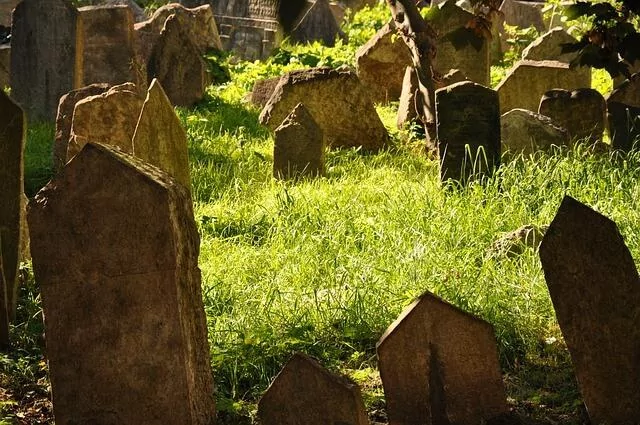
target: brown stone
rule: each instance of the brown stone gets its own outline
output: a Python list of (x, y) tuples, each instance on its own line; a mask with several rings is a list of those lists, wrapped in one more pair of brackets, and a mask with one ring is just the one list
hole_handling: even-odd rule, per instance
[(569, 63), (577, 56), (577, 52), (569, 53), (562, 53), (562, 49), (561, 45), (564, 43), (575, 43), (579, 41), (570, 35), (561, 27), (556, 27), (542, 35), (525, 48), (522, 54), (522, 59), (537, 61), (551, 60)]
[(164, 170), (188, 189), (190, 189), (190, 173), (189, 168), (187, 135), (168, 98), (158, 80), (153, 80), (150, 86), (139, 117), (133, 136), (133, 152), (135, 156)]
[(358, 76), (369, 92), (373, 102), (383, 103), (398, 100), (401, 94), (403, 85), (404, 71), (407, 66), (411, 66), (412, 62), (410, 53), (402, 38), (397, 35), (395, 25), (392, 20), (381, 29), (364, 45), (356, 53), (356, 67)]
[(14, 319), (16, 306), (18, 283), (18, 271), (20, 258), (21, 230), (24, 220), (21, 204), (23, 194), (24, 150), (26, 131), (26, 121), (24, 112), (4, 91), (0, 89), (0, 200), (0, 260), (0, 349), (6, 348), (9, 343), (9, 323)]
[(90, 143), (29, 203), (28, 211), (34, 271), (41, 288), (55, 420), (57, 424), (212, 424), (215, 415), (207, 333), (198, 265), (199, 238), (188, 191), (161, 170), (107, 146)]
[(262, 425), (325, 425), (329, 424), (344, 425), (368, 425), (368, 421), (359, 389), (356, 384), (346, 379), (333, 374), (321, 366), (318, 362), (303, 354), (297, 352), (287, 363), (276, 377), (260, 401), (258, 407), (258, 416)]
[(388, 133), (381, 121), (370, 99), (367, 91), (355, 74), (349, 70), (324, 68), (314, 68), (306, 70), (294, 71), (282, 77), (269, 101), (260, 115), (260, 122), (274, 130), (298, 103), (303, 103), (325, 134), (327, 145), (334, 147), (361, 147), (365, 150), (377, 150), (387, 146), (389, 139)]
[(448, 73), (444, 74), (439, 80), (435, 81), (436, 85), (436, 89), (443, 88), (448, 86), (454, 84), (465, 81), (469, 81), (462, 71), (455, 69), (451, 69)]
[(21, 197), (21, 209), (22, 219), (21, 227), (20, 248), (20, 262), (26, 262), (31, 260), (30, 245), (29, 232), (26, 212), (28, 203), (28, 199), (24, 193), (23, 193)]
[(426, 292), (403, 311), (396, 321), (388, 328), (377, 344), (378, 364), (384, 388), (389, 425), (438, 424), (470, 424), (477, 425), (507, 414), (507, 408), (493, 327), (488, 323), (457, 308), (430, 293)]
[(612, 102), (616, 102), (635, 107), (640, 107), (640, 72), (632, 75), (631, 78), (625, 81), (609, 94), (607, 98), (607, 103)]
[(0, 0), (0, 25), (7, 27), (11, 27), (11, 20), (12, 12), (15, 7), (21, 0)]
[(262, 109), (266, 105), (274, 91), (277, 85), (280, 80), (280, 77), (259, 80), (255, 82), (250, 96), (250, 102), (254, 105)]
[(135, 0), (100, 0), (99, 3), (104, 6), (108, 6), (125, 5), (130, 8), (133, 14), (135, 22), (140, 22), (144, 21), (148, 18), (146, 14), (144, 9), (137, 4)]
[(10, 44), (0, 45), (0, 90), (10, 86), (10, 70), (11, 48)]
[(579, 387), (592, 424), (624, 425), (640, 423), (640, 392), (637, 387), (640, 380), (640, 293), (640, 279), (633, 259), (615, 223), (609, 219), (566, 195), (543, 240), (540, 249), (540, 258), (557, 318), (571, 356)]
[(300, 43), (305, 43), (317, 41), (321, 41), (325, 46), (334, 46), (337, 39), (343, 35), (331, 9), (328, 0), (316, 0), (295, 25), (291, 33), (292, 39)]
[(549, 150), (553, 146), (568, 146), (570, 142), (569, 134), (565, 128), (560, 127), (548, 117), (534, 112), (522, 109), (514, 109), (501, 116), (501, 128), (502, 150), (511, 154), (521, 154), (529, 155), (537, 151), (544, 150)]
[(397, 116), (397, 127), (402, 128), (418, 118), (418, 111), (416, 105), (416, 96), (418, 95), (419, 85), (417, 74), (412, 66), (407, 66), (404, 77)]

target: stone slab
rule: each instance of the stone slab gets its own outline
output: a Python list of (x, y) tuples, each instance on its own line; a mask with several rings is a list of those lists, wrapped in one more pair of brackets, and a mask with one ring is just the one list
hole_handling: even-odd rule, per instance
[(562, 53), (562, 44), (567, 43), (575, 43), (578, 41), (568, 33), (561, 27), (555, 27), (550, 30), (539, 37), (523, 50), (521, 59), (538, 61), (551, 60), (569, 63), (577, 56), (577, 53)]
[(337, 39), (344, 36), (327, 0), (316, 0), (304, 13), (294, 26), (290, 35), (293, 40), (300, 43), (310, 43), (316, 41), (320, 41), (327, 46), (334, 46)]
[(514, 109), (501, 116), (501, 130), (502, 148), (503, 152), (507, 152), (511, 155), (521, 154), (530, 155), (537, 151), (549, 151), (553, 146), (560, 147), (570, 145), (570, 139), (568, 131), (546, 116), (530, 111), (522, 109)]

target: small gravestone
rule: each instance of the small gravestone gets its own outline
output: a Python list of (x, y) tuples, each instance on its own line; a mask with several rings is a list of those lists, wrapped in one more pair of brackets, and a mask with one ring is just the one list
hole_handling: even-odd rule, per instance
[(190, 173), (189, 168), (187, 135), (168, 98), (158, 80), (153, 80), (150, 86), (136, 125), (132, 143), (134, 155), (165, 171), (187, 188), (190, 189)]
[(542, 242), (540, 249), (540, 258), (557, 318), (571, 356), (579, 387), (592, 424), (640, 424), (640, 392), (638, 388), (640, 377), (640, 279), (633, 259), (615, 223), (609, 219), (570, 197), (566, 195)]
[(300, 424), (311, 425), (369, 425), (360, 392), (356, 384), (344, 378), (335, 375), (324, 368), (315, 360), (301, 353), (295, 353), (276, 377), (258, 403), (258, 416), (262, 425), (296, 425)]
[(537, 111), (540, 100), (546, 91), (558, 88), (569, 90), (584, 88), (589, 88), (591, 84), (591, 70), (587, 66), (570, 70), (569, 63), (554, 61), (536, 61), (522, 60), (515, 64), (502, 81), (497, 85), (496, 90), (499, 94), (501, 112), (504, 113), (517, 108)]
[(547, 116), (558, 125), (566, 129), (571, 140), (585, 140), (590, 143), (601, 142), (605, 126), (606, 106), (605, 99), (598, 91), (588, 88), (571, 91), (558, 89), (551, 90), (545, 93), (541, 100), (538, 112), (543, 115)]
[(535, 40), (528, 46), (525, 49), (522, 54), (522, 58), (526, 60), (542, 61), (547, 60), (551, 60), (569, 63), (577, 56), (577, 52), (567, 53), (562, 53), (562, 44), (567, 43), (578, 43), (576, 39), (570, 35), (562, 27), (556, 27), (547, 32)]
[(103, 145), (89, 143), (29, 204), (28, 211), (34, 272), (41, 289), (55, 421), (59, 424), (173, 424), (208, 425), (214, 422), (215, 411), (205, 315), (202, 300), (200, 271), (198, 265), (199, 238), (188, 191), (165, 173), (135, 158)]
[(325, 134), (327, 145), (334, 147), (360, 147), (365, 150), (378, 150), (388, 145), (389, 136), (376, 111), (366, 89), (354, 73), (346, 69), (312, 68), (312, 69), (290, 72), (281, 78), (269, 101), (262, 111), (260, 117), (260, 122), (274, 131), (296, 105), (302, 102)]
[(0, 265), (0, 349), (6, 349), (9, 344), (9, 324), (15, 316), (18, 284), (18, 271), (20, 258), (21, 232), (25, 218), (21, 206), (23, 191), (23, 171), (24, 149), (26, 133), (26, 121), (24, 111), (0, 89), (0, 200)]
[(500, 163), (500, 116), (497, 92), (475, 83), (467, 81), (454, 84), (436, 91), (435, 96), (436, 127), (442, 180), (452, 179), (464, 182), (473, 174), (479, 175), (490, 174)]
[(277, 85), (281, 78), (279, 77), (272, 78), (259, 80), (255, 82), (250, 96), (250, 102), (254, 105), (260, 108), (264, 108), (274, 91)]
[(397, 127), (401, 129), (419, 117), (416, 103), (419, 92), (419, 82), (417, 74), (413, 66), (407, 66), (405, 72), (402, 86), (402, 90), (399, 103), (397, 117)]
[(539, 32), (543, 32), (546, 28), (543, 17), (542, 9), (544, 5), (544, 3), (532, 1), (514, 0), (504, 0), (500, 6), (499, 10), (503, 13), (505, 23), (509, 25), (516, 26), (523, 29), (533, 26)]
[(553, 121), (548, 117), (534, 112), (522, 109), (514, 109), (501, 116), (501, 128), (502, 150), (511, 154), (521, 154), (529, 155), (537, 151), (544, 150), (548, 150), (553, 146), (568, 146), (570, 143), (569, 133), (565, 128), (557, 126), (557, 123)]
[(295, 108), (275, 131), (273, 175), (279, 179), (293, 179), (304, 176), (316, 176), (324, 174), (324, 138), (322, 130), (301, 102)]
[(396, 34), (395, 24), (392, 20), (381, 29), (364, 45), (356, 53), (356, 65), (358, 76), (369, 91), (373, 102), (384, 103), (399, 99), (403, 88), (404, 68), (412, 65), (411, 54), (401, 37)]
[(316, 0), (301, 18), (295, 25), (291, 33), (291, 38), (295, 41), (301, 43), (320, 41), (327, 46), (334, 46), (337, 39), (343, 35), (327, 0)]
[(30, 121), (54, 121), (60, 97), (81, 85), (82, 79), (82, 39), (78, 35), (78, 11), (66, 0), (23, 0), (14, 10), (12, 25), (11, 46), (11, 80), (12, 96), (25, 110)]
[(508, 412), (493, 327), (488, 323), (461, 310), (430, 293), (426, 292), (403, 311), (396, 321), (388, 328), (377, 344), (378, 364), (384, 389), (389, 425), (424, 424), (479, 424), (502, 417)]

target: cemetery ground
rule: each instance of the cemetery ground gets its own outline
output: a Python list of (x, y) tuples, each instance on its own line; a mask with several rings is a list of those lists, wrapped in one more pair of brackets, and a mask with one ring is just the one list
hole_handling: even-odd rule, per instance
[[(269, 131), (258, 124), (259, 111), (242, 100), (255, 80), (304, 66), (350, 64), (358, 39), (367, 40), (386, 18), (378, 11), (364, 11), (349, 26), (351, 44), (331, 49), (316, 47), (285, 50), (268, 63), (242, 63), (232, 66), (232, 83), (208, 89), (207, 99), (192, 109), (178, 109), (188, 134), (194, 207), (201, 238), (200, 264), (217, 401), (218, 424), (255, 424), (257, 399), (293, 352), (301, 351), (317, 358), (325, 367), (353, 378), (361, 387), (370, 420), (385, 423), (384, 396), (376, 366), (375, 343), (387, 327), (414, 298), (427, 290), (494, 325), (509, 405), (531, 424), (581, 424), (586, 421), (568, 353), (554, 315), (536, 247), (500, 245), (495, 241), (526, 224), (542, 228), (550, 223), (566, 193), (616, 221), (634, 258), (640, 259), (640, 153), (604, 154), (586, 145), (506, 159), (493, 177), (461, 188), (452, 183), (441, 184), (437, 159), (424, 154), (424, 145), (414, 132), (395, 129), (395, 103), (377, 108), (393, 139), (390, 147), (378, 153), (364, 153), (354, 148), (327, 152), (325, 177), (287, 182), (272, 179), (273, 138)], [(0, 356), (0, 419), (0, 423), (52, 423), (39, 292), (29, 264), (23, 264), (17, 325), (12, 328), (15, 350)], [(50, 179), (53, 127), (36, 125), (29, 128), (25, 167), (27, 196), (31, 196)]]

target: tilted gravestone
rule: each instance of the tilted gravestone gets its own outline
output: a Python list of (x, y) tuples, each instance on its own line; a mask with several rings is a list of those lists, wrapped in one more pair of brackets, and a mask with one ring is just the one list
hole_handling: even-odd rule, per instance
[(320, 41), (327, 46), (334, 46), (338, 38), (344, 36), (327, 0), (316, 0), (301, 17), (299, 21), (295, 24), (290, 36), (295, 41), (301, 43)]
[(314, 68), (287, 73), (281, 78), (272, 95), (260, 116), (260, 122), (274, 131), (298, 103), (303, 103), (325, 134), (327, 145), (333, 147), (361, 147), (365, 150), (379, 150), (388, 144), (389, 136), (376, 111), (366, 89), (355, 74), (348, 70), (324, 68)]
[(619, 85), (607, 98), (607, 112), (609, 127), (609, 132), (612, 142), (613, 148), (627, 151), (633, 148), (633, 146), (640, 138), (640, 72), (630, 76), (632, 77)]
[(497, 346), (492, 325), (461, 310), (430, 293), (426, 292), (403, 311), (396, 321), (388, 328), (377, 344), (378, 364), (385, 394), (389, 425), (438, 424), (478, 424), (504, 417), (508, 412), (499, 363)]
[(279, 179), (293, 179), (304, 176), (316, 176), (324, 174), (324, 134), (304, 105), (300, 102), (275, 131), (273, 176)]
[(0, 265), (0, 349), (6, 349), (9, 344), (9, 323), (14, 319), (16, 306), (18, 283), (18, 271), (20, 259), (21, 231), (25, 219), (22, 208), (24, 164), (24, 149), (26, 133), (26, 120), (24, 111), (1, 89), (0, 92), (0, 200)]
[(540, 114), (547, 116), (558, 125), (566, 129), (571, 140), (585, 140), (590, 143), (601, 142), (605, 126), (606, 108), (606, 102), (603, 96), (594, 89), (587, 88), (571, 91), (560, 89), (550, 90), (543, 95), (538, 110)]
[(41, 121), (54, 121), (60, 97), (81, 85), (82, 79), (82, 39), (78, 35), (78, 11), (66, 0), (24, 0), (15, 8), (13, 16), (11, 48), (11, 80), (12, 96), (24, 109), (30, 122)]
[(547, 60), (551, 60), (569, 63), (577, 56), (577, 52), (567, 53), (562, 53), (562, 44), (569, 43), (575, 43), (579, 40), (577, 40), (560, 27), (556, 27), (542, 35), (525, 48), (522, 54), (522, 58), (526, 60), (542, 61)]
[(550, 149), (553, 146), (569, 146), (570, 140), (568, 131), (546, 116), (530, 111), (522, 109), (514, 109), (501, 116), (501, 128), (502, 150), (511, 154), (521, 154), (529, 155), (537, 151)]
[(201, 275), (198, 266), (199, 238), (188, 191), (165, 173), (135, 158), (103, 145), (89, 143), (29, 204), (28, 211), (34, 271), (41, 288), (55, 421), (59, 424), (170, 424), (208, 425), (214, 422), (215, 411), (206, 324), (201, 291)]
[(250, 97), (250, 102), (254, 105), (260, 108), (264, 108), (274, 91), (277, 85), (280, 80), (280, 77), (275, 77), (273, 78), (258, 80), (254, 83)]
[(569, 196), (565, 196), (556, 215), (547, 231), (540, 247), (540, 257), (545, 277), (559, 324), (571, 356), (579, 387), (592, 423), (618, 425), (640, 423), (640, 392), (638, 388), (640, 377), (640, 279), (633, 259), (615, 223)]
[(436, 128), (442, 181), (449, 179), (464, 182), (473, 175), (482, 175), (491, 174), (493, 170), (499, 166), (501, 149), (500, 144), (500, 119), (498, 95), (495, 91), (470, 81), (465, 81), (437, 90), (435, 95)]
[(301, 353), (296, 353), (286, 364), (274, 380), (260, 400), (258, 407), (258, 416), (262, 425), (295, 425), (304, 423), (306, 425), (325, 425), (329, 424), (344, 425), (365, 425), (369, 424), (359, 389), (356, 384), (344, 378), (335, 375), (324, 368), (315, 360)]

